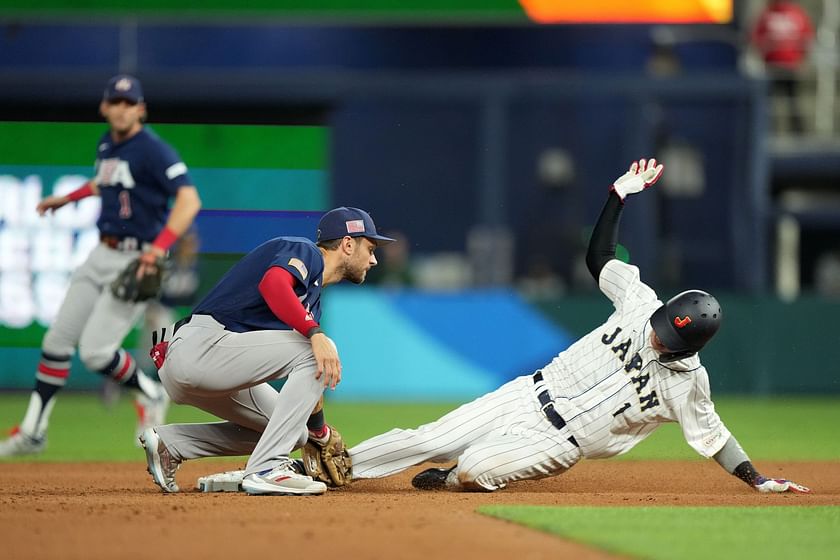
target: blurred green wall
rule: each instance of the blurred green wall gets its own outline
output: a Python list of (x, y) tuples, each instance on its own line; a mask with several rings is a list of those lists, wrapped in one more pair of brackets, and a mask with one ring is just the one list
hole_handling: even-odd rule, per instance
[(243, 3), (231, 0), (147, 0), (140, 3), (130, 0), (43, 0), (27, 4), (14, 0), (0, 0), (0, 13), (17, 14), (54, 14), (59, 13), (99, 15), (106, 14), (199, 14), (203, 17), (212, 16), (255, 14), (287, 18), (304, 17), (310, 19), (332, 20), (339, 18), (348, 21), (358, 20), (443, 21), (526, 21), (526, 15), (517, 0), (399, 0), (320, 0), (316, 2), (303, 2), (292, 0), (249, 0)]
[[(736, 296), (720, 296), (724, 311), (724, 322), (720, 332), (701, 354), (703, 362), (709, 372), (713, 393), (765, 395), (806, 394), (840, 394), (840, 339), (830, 317), (840, 313), (840, 302), (816, 297), (805, 297), (793, 304), (784, 304), (772, 298), (747, 298)], [(33, 371), (38, 359), (38, 347), (44, 328), (33, 325), (23, 330), (0, 329), (4, 341), (0, 345), (0, 389), (28, 389), (32, 382)], [(578, 337), (602, 323), (611, 312), (612, 307), (601, 295), (538, 301), (534, 304), (543, 314)], [(98, 387), (101, 381), (99, 376), (87, 374), (76, 360), (70, 382), (70, 388), (85, 389)], [(130, 336), (125, 346), (132, 347), (136, 337)], [(387, 324), (378, 326), (387, 330)]]
[[(32, 386), (45, 328), (38, 320), (40, 307), (59, 303), (56, 294), (37, 294), (36, 279), (42, 272), (22, 263), (32, 258), (39, 235), (45, 231), (69, 231), (77, 239), (81, 231), (78, 227), (35, 216), (34, 209), (38, 198), (51, 193), (58, 182), (70, 175), (86, 177), (92, 176), (98, 138), (108, 129), (104, 123), (47, 122), (0, 122), (0, 388), (28, 389)], [(203, 124), (153, 124), (148, 126), (179, 152), (200, 192), (204, 210), (250, 211), (254, 210), (321, 211), (328, 207), (330, 197), (328, 163), (329, 128), (317, 126), (213, 125)], [(208, 255), (200, 259), (199, 267), (202, 277), (202, 292), (228, 269), (239, 255)], [(79, 389), (97, 388), (102, 382), (101, 376), (88, 374), (75, 357), (69, 387)], [(230, 235), (235, 232), (199, 231), (198, 236)], [(136, 345), (137, 332), (129, 335), (125, 345), (129, 349)], [(49, 272), (69, 277), (70, 263), (65, 268)], [(52, 247), (55, 259), (64, 256), (64, 249)], [(21, 291), (21, 283), (34, 288)], [(6, 320), (12, 317), (24, 317), (21, 321)]]
[[(783, 303), (772, 297), (752, 297), (718, 295), (724, 314), (721, 330), (701, 353), (702, 361), (709, 373), (713, 392), (765, 395), (772, 394), (840, 394), (840, 331), (833, 323), (832, 317), (840, 314), (840, 301), (814, 296), (802, 297), (794, 303)], [(605, 320), (614, 308), (602, 295), (536, 301), (535, 305), (547, 316), (579, 336), (594, 328)]]

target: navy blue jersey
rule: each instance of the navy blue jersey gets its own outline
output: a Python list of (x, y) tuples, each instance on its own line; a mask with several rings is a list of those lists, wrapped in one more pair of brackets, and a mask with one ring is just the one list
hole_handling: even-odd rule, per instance
[(165, 224), (168, 212), (168, 203), (180, 187), (193, 184), (187, 172), (187, 168), (175, 151), (151, 131), (143, 128), (140, 132), (120, 143), (114, 143), (109, 133), (104, 134), (99, 143), (95, 167), (96, 171), (95, 181), (99, 187), (102, 204), (102, 209), (97, 225), (101, 233), (121, 237), (134, 237), (141, 241), (153, 241)]
[(278, 237), (265, 242), (246, 255), (227, 272), (216, 285), (194, 309), (192, 313), (212, 316), (229, 330), (235, 332), (245, 332), (257, 330), (292, 330), (292, 328), (276, 317), (260, 293), (258, 287), (265, 273), (272, 267), (277, 266), (291, 273), (298, 281), (293, 288), (303, 306), (316, 322), (320, 322), (320, 297), (323, 280), (324, 262), (322, 254), (313, 241), (299, 237)]

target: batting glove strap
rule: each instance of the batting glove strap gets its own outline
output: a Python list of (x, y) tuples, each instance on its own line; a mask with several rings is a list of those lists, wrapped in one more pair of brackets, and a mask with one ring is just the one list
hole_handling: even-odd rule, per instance
[(810, 493), (810, 489), (806, 487), (789, 480), (783, 479), (770, 479), (762, 476), (758, 476), (755, 481), (754, 486), (760, 493), (775, 493), (790, 492), (803, 494)]

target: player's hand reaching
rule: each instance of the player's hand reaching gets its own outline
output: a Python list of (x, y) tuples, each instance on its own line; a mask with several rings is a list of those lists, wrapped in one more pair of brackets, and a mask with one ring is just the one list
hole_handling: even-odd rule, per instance
[(39, 202), (36, 208), (37, 211), (40, 216), (44, 216), (50, 210), (54, 211), (66, 205), (70, 200), (64, 196), (48, 196)]
[(628, 195), (638, 193), (652, 185), (660, 178), (664, 169), (664, 164), (657, 164), (656, 159), (652, 158), (648, 160), (644, 159), (633, 162), (628, 172), (617, 179), (613, 184), (611, 188), (619, 197), (623, 202)]
[(336, 346), (332, 340), (323, 333), (317, 333), (312, 335), (310, 339), (317, 366), (316, 379), (321, 379), (325, 387), (334, 389), (341, 380), (341, 365)]
[(165, 251), (153, 245), (150, 250), (142, 254), (139, 259), (140, 263), (138, 267), (136, 276), (138, 280), (142, 279), (144, 276), (157, 274), (160, 267), (161, 267), (166, 255)]
[(756, 490), (762, 493), (775, 493), (790, 492), (804, 494), (811, 493), (810, 489), (806, 487), (789, 480), (783, 479), (774, 479), (758, 476), (755, 481), (754, 486)]

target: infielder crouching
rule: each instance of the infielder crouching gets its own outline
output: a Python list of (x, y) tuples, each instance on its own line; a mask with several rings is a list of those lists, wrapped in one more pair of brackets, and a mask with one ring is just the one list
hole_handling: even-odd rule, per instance
[[(369, 269), (377, 264), (374, 252), (377, 246), (394, 241), (377, 233), (373, 220), (363, 209), (342, 207), (326, 212), (318, 224), (317, 242), (297, 237), (278, 237), (265, 242), (242, 258), (194, 309), (192, 315), (176, 323), (170, 337), (154, 347), (161, 380), (175, 402), (193, 405), (225, 420), (217, 423), (173, 424), (148, 429), (141, 435), (149, 470), (156, 484), (165, 492), (179, 492), (174, 475), (182, 461), (201, 457), (249, 455), (241, 486), (249, 494), (322, 494), (328, 486), (300, 472), (288, 454), (313, 439), (324, 445), (332, 437), (318, 406), (326, 385), (334, 388), (341, 378), (341, 365), (335, 344), (320, 330), (321, 290), (325, 286), (345, 280), (361, 285)], [(285, 378), (284, 386), (278, 391), (267, 382)]]
[(452, 467), (423, 470), (411, 483), (420, 490), (439, 489), (493, 491), (519, 480), (536, 479), (562, 474), (583, 458), (605, 458), (625, 453), (665, 422), (678, 422), (689, 445), (704, 457), (713, 457), (724, 469), (760, 492), (806, 492), (810, 490), (789, 480), (767, 478), (758, 473), (741, 446), (720, 419), (711, 400), (708, 375), (697, 354), (718, 330), (723, 316), (716, 298), (699, 290), (685, 291), (663, 304), (651, 288), (640, 280), (639, 269), (614, 258), (619, 221), (627, 195), (638, 193), (655, 183), (664, 169), (654, 159), (637, 161), (613, 184), (609, 198), (594, 229), (587, 254), (587, 265), (605, 295), (613, 302), (615, 310), (606, 322), (573, 344), (535, 374), (522, 376), (430, 423), (411, 430), (396, 429), (363, 442), (349, 450), (353, 479), (386, 477), (422, 463), (458, 461)]

